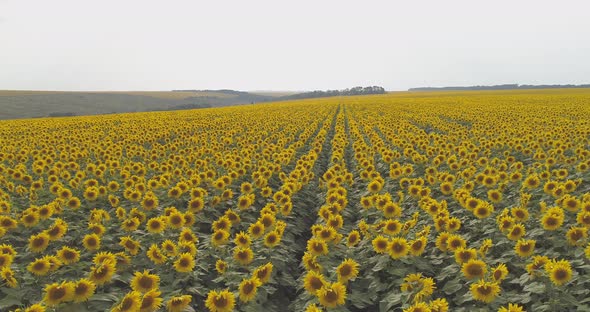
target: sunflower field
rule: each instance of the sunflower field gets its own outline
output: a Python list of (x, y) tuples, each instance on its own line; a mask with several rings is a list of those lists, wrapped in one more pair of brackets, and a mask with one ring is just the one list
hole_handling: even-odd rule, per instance
[(178, 311), (401, 311), (406, 312), (481, 311), (590, 311), (590, 89), (412, 93), (315, 99), (210, 109), (0, 121), (0, 311), (115, 311), (119, 312)]

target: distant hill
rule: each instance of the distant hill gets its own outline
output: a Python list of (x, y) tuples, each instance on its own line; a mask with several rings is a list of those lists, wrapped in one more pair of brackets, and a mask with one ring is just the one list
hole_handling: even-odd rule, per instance
[[(211, 100), (213, 98), (218, 98), (219, 100), (218, 106), (251, 103), (266, 102), (278, 99), (277, 97), (265, 95), (255, 94), (243, 91), (239, 91), (227, 89), (221, 89), (219, 90), (174, 90), (171, 92), (180, 92), (184, 93), (189, 92), (194, 92), (198, 94), (213, 94), (213, 96), (209, 96), (205, 97)], [(201, 96), (195, 96), (187, 98), (194, 100), (202, 99), (205, 98)]]
[(165, 91), (137, 91), (115, 92), (72, 92), (50, 91), (24, 91), (0, 90), (0, 119), (32, 118), (102, 114), (132, 112), (203, 108), (255, 103), (270, 101), (277, 98), (272, 96), (253, 94), (246, 92), (230, 90), (187, 90)]
[(440, 87), (423, 87), (411, 88), (407, 91), (454, 91), (479, 90), (500, 90), (523, 89), (543, 89), (566, 88), (590, 88), (590, 84), (574, 85), (570, 84), (562, 85), (530, 85), (508, 84), (501, 84), (503, 85), (481, 86), (462, 86)]
[(275, 93), (267, 92), (263, 94), (225, 89), (217, 90), (183, 90), (161, 91), (131, 91), (85, 92), (45, 91), (34, 91), (0, 90), (0, 119), (34, 118), (104, 114), (132, 112), (190, 109), (270, 102), (332, 96), (360, 95), (386, 93), (382, 87), (357, 87), (341, 90), (333, 90), (296, 93), (283, 91)]

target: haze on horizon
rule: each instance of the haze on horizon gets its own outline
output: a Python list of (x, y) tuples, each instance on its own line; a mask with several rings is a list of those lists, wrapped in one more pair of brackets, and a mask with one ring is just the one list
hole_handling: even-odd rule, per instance
[(0, 0), (0, 90), (56, 90), (89, 91), (199, 89), (288, 90), (340, 89), (360, 85), (378, 85), (390, 90), (404, 90), (411, 87), (432, 86), (488, 85), (509, 83), (532, 84), (590, 84), (590, 4), (586, 1), (454, 1), (315, 1), (303, 0), (291, 2), (275, 1), (94, 1), (55, 0), (50, 1)]

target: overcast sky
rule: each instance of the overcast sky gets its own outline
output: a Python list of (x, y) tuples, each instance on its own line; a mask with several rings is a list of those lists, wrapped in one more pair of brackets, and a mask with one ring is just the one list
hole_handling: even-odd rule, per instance
[(0, 89), (57, 90), (154, 90), (187, 89), (292, 90), (341, 89), (358, 85), (380, 85), (389, 90), (400, 90), (418, 86), (445, 86), (514, 83), (531, 84), (590, 83), (590, 1), (542, 1), (538, 0), (484, 1), (469, 0), (461, 1), (327, 1), (315, 0), (279, 1), (159, 1), (105, 0), (97, 1), (75, 0), (0, 0)]

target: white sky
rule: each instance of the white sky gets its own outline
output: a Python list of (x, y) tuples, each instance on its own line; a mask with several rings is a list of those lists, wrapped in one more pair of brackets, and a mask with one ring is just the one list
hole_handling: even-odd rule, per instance
[(268, 1), (254, 0), (246, 1), (50, 0), (0, 0), (0, 89), (59, 90), (155, 90), (188, 89), (289, 90), (340, 89), (359, 85), (380, 85), (389, 90), (399, 90), (420, 86), (440, 86), (518, 83), (524, 84), (567, 83), (590, 83), (590, 2), (561, 0), (436, 1), (330, 1), (324, 0)]

